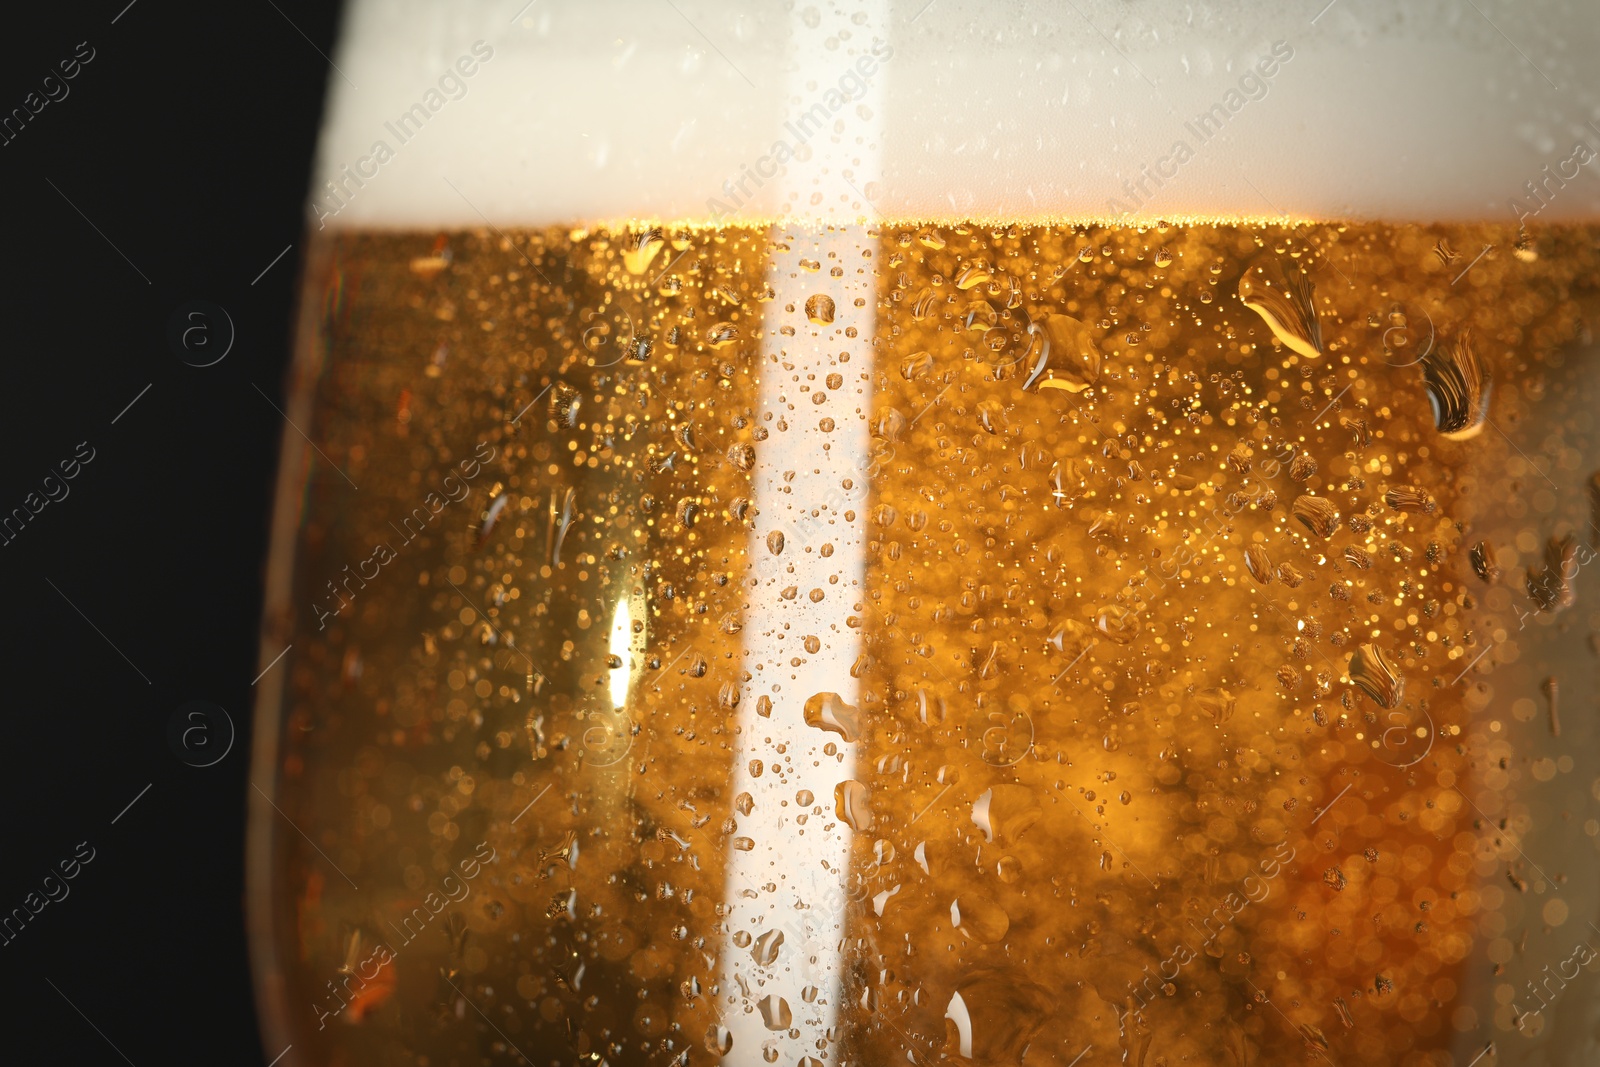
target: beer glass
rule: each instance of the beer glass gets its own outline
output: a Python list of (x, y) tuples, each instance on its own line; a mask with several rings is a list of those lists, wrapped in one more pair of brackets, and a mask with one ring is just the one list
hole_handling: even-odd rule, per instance
[(1600, 761), (1595, 703), (1600, 367), (1596, 360), (1600, 24), (1577, 3), (1115, 4), (1098, 0), (530, 3), (354, 0), (347, 11), (308, 212), (310, 238), (277, 499), (253, 764), (248, 909), (267, 1053), (300, 1064), (715, 1064), (1577, 1065), (1600, 1057)]

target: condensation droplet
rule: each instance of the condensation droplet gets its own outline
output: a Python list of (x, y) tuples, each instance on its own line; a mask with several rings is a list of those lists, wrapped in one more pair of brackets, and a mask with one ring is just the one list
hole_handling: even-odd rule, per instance
[(808, 726), (836, 734), (847, 743), (853, 743), (858, 739), (860, 730), (859, 709), (843, 701), (839, 694), (831, 692), (820, 692), (807, 699), (803, 710), (804, 720)]
[(813, 323), (819, 325), (827, 325), (833, 323), (835, 316), (835, 304), (832, 298), (824, 294), (815, 294), (806, 299), (804, 307), (806, 316)]

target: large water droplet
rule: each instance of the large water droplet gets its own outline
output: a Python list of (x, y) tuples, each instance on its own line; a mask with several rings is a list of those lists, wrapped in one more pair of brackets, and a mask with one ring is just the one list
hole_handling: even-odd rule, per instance
[(907, 357), (901, 361), (899, 368), (901, 375), (905, 380), (910, 381), (926, 376), (933, 371), (935, 364), (933, 356), (924, 350)]
[(1009, 929), (1010, 921), (1009, 916), (999, 904), (981, 893), (967, 892), (952, 902), (950, 909), (952, 925), (968, 937), (983, 944), (992, 944), (1004, 938)]
[(730, 1052), (733, 1045), (733, 1032), (725, 1026), (714, 1024), (706, 1030), (704, 1042), (706, 1049), (716, 1055), (725, 1056)]
[(959, 271), (953, 281), (959, 290), (966, 291), (989, 281), (991, 277), (989, 270), (981, 264), (970, 264)]
[(1415, 486), (1400, 485), (1390, 487), (1385, 494), (1385, 502), (1393, 510), (1402, 512), (1430, 514), (1436, 509), (1436, 503), (1430, 494), (1425, 490)]
[(1322, 357), (1323, 347), (1320, 325), (1314, 301), (1314, 286), (1310, 279), (1294, 268), (1284, 265), (1277, 280), (1271, 278), (1266, 268), (1259, 266), (1243, 274), (1239, 284), (1239, 294), (1245, 305), (1260, 315), (1280, 342), (1293, 351), (1307, 358), (1314, 359)]
[(780, 930), (768, 930), (755, 939), (751, 954), (757, 964), (764, 967), (769, 967), (776, 961), (784, 941), (784, 933)]
[(629, 273), (636, 276), (644, 273), (651, 262), (664, 246), (665, 242), (663, 232), (658, 226), (625, 240), (623, 244), (623, 258), (625, 267)]
[(706, 344), (713, 349), (720, 349), (736, 342), (742, 337), (739, 328), (732, 322), (725, 321), (714, 324), (706, 334)]
[(1292, 510), (1294, 517), (1303, 524), (1308, 531), (1325, 539), (1331, 537), (1338, 528), (1340, 516), (1336, 506), (1326, 498), (1307, 495), (1302, 495), (1295, 500)]
[(1074, 393), (1083, 391), (1100, 379), (1102, 354), (1090, 328), (1078, 319), (1066, 315), (1050, 314), (1028, 326), (1029, 346), (1023, 358), (1023, 365), (1027, 372), (1022, 388), (1026, 391), (1044, 388), (1062, 389)]
[(1393, 709), (1399, 705), (1403, 697), (1404, 679), (1395, 666), (1375, 644), (1363, 643), (1350, 657), (1348, 673), (1352, 681), (1384, 709)]
[(767, 1028), (775, 1031), (789, 1029), (792, 1023), (792, 1013), (788, 1002), (782, 997), (775, 994), (770, 994), (758, 1002), (758, 1007)]
[(1425, 353), (1421, 359), (1425, 383), (1437, 430), (1446, 438), (1456, 440), (1470, 439), (1480, 432), (1487, 418), (1492, 384), (1474, 350), (1468, 330), (1464, 329), (1458, 337)]
[(990, 842), (1008, 845), (1020, 838), (1043, 814), (1042, 806), (1031, 790), (1025, 786), (1013, 784), (1000, 784), (982, 793), (973, 804), (971, 814), (972, 821)]
[(1273, 579), (1273, 572), (1270, 560), (1263, 546), (1256, 544), (1252, 544), (1245, 551), (1245, 561), (1247, 569), (1256, 582), (1263, 585), (1269, 584)]
[(838, 817), (853, 829), (859, 832), (869, 831), (873, 824), (874, 818), (869, 806), (870, 792), (864, 784), (853, 779), (848, 779), (838, 783), (835, 789), (835, 807)]
[(844, 702), (836, 692), (820, 692), (807, 699), (803, 711), (806, 725), (839, 735), (846, 743), (854, 743), (858, 738), (860, 729), (858, 708)]

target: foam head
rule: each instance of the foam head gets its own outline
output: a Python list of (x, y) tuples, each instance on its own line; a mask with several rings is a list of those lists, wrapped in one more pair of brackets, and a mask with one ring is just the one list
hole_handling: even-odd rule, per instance
[[(1587, 173), (1600, 149), (1600, 68), (1587, 60), (1600, 46), (1600, 22), (1559, 0), (1519, 4), (1514, 27), (1494, 11), (1449, 0), (1346, 1), (1265, 12), (1256, 4), (1221, 2), (1172, 8), (1124, 3), (954, 0), (894, 4), (883, 23), (841, 11), (823, 49), (801, 54), (789, 24), (824, 15), (723, 1), (557, 6), (509, 0), (441, 6), (418, 0), (353, 0), (346, 18), (313, 188), (313, 219), (339, 227), (583, 224), (637, 218), (714, 221), (778, 217), (1021, 221), (1257, 218), (1567, 220), (1600, 214), (1600, 185)], [(791, 172), (809, 167), (821, 138), (877, 157), (878, 174), (853, 182), (847, 202), (810, 196)]]

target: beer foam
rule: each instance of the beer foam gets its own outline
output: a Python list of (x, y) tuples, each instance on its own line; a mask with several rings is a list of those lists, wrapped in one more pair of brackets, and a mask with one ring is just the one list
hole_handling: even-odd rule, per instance
[[(571, 6), (516, 0), (440, 5), (423, 0), (352, 0), (330, 80), (332, 95), (313, 180), (313, 225), (390, 228), (591, 223), (636, 218), (712, 221), (793, 218), (1047, 220), (1241, 219), (1506, 220), (1522, 213), (1543, 222), (1600, 216), (1600, 186), (1591, 154), (1600, 154), (1600, 21), (1559, 0), (1466, 6), (1450, 0), (1316, 0), (1273, 14), (1247, 3), (1165, 5), (1089, 0), (1063, 5), (1036, 0), (910, 0), (895, 4), (886, 30), (857, 24), (830, 37), (828, 61), (801, 73), (780, 6), (707, 0)], [(805, 193), (793, 170), (807, 167), (818, 136), (882, 156), (878, 179), (855, 187), (843, 203)], [(868, 89), (885, 93), (882, 114), (865, 114)]]

